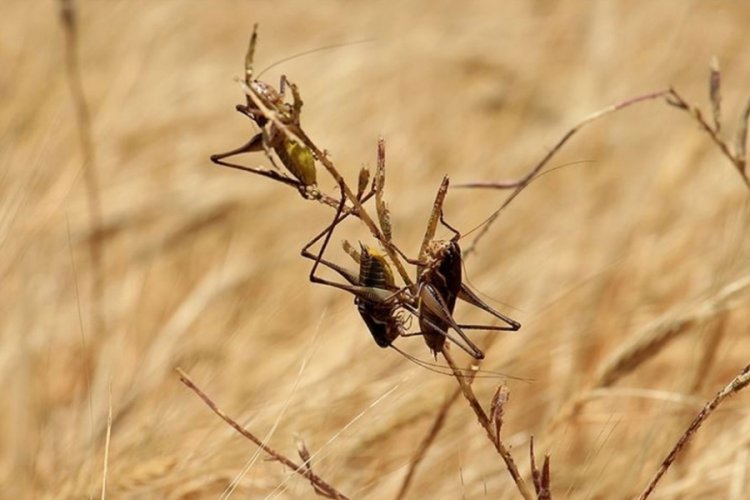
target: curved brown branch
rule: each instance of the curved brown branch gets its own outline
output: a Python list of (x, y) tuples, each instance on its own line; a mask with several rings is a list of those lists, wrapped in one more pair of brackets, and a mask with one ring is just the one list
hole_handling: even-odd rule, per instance
[(483, 223), (483, 227), (474, 238), (470, 246), (465, 250), (464, 254), (469, 255), (474, 251), (479, 242), (486, 234), (503, 209), (512, 202), (515, 197), (534, 180), (549, 162), (559, 151), (576, 133), (587, 125), (607, 115), (636, 104), (669, 95), (670, 89), (649, 93), (622, 101), (609, 106), (593, 113), (583, 119), (566, 132), (562, 137), (542, 159), (525, 176), (520, 179), (512, 181), (488, 182), (478, 182), (457, 184), (453, 187), (469, 188), (515, 189), (512, 193), (506, 198), (498, 209)]
[(640, 500), (644, 500), (649, 497), (660, 480), (674, 462), (681, 451), (707, 418), (724, 400), (750, 385), (750, 363), (723, 389), (710, 401), (706, 404), (699, 414), (695, 418), (665, 458), (657, 471), (638, 498)]
[(283, 455), (269, 447), (261, 440), (221, 410), (211, 398), (199, 388), (195, 384), (185, 372), (178, 367), (176, 370), (179, 375), (181, 382), (198, 395), (211, 410), (239, 433), (259, 447), (271, 457), (275, 460), (283, 464), (311, 482), (316, 492), (330, 498), (342, 500), (348, 500), (348, 498), (331, 485), (314, 473), (308, 465), (309, 460), (300, 465), (297, 464)]
[(495, 435), (494, 427), (492, 422), (483, 409), (466, 378), (456, 364), (447, 350), (443, 349), (442, 353), (453, 373), (465, 398), (474, 412), (480, 424), (485, 431), (488, 438), (495, 448), (503, 460), (520, 493), (525, 500), (533, 500), (533, 496), (527, 484), (521, 475), (516, 465), (510, 452), (504, 445), (499, 437)]

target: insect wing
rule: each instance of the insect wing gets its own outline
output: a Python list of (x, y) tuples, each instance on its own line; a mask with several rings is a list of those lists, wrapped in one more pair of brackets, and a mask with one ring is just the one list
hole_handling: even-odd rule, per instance
[(444, 252), (436, 272), (431, 274), (432, 280), (432, 284), (443, 298), (448, 310), (452, 315), (455, 307), (455, 303), (462, 286), (462, 267), (461, 252), (457, 243), (451, 242)]

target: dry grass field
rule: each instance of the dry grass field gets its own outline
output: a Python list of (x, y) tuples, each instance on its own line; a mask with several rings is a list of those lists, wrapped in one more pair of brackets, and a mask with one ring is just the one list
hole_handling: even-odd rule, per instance
[[(268, 179), (211, 165), (209, 155), (238, 146), (255, 131), (233, 108), (244, 99), (236, 83), (253, 23), (261, 25), (256, 60), (259, 70), (293, 54), (345, 43), (280, 63), (262, 77), (275, 84), (282, 73), (298, 84), (305, 102), (302, 125), (353, 184), (361, 165), (375, 166), (378, 136), (387, 141), (388, 197), (396, 241), (408, 254), (416, 254), (442, 175), (456, 182), (520, 178), (580, 119), (614, 102), (672, 85), (709, 115), (708, 70), (714, 54), (722, 65), (722, 136), (731, 143), (750, 88), (750, 3), (726, 0), (637, 2), (448, 1), (318, 2), (89, 0), (77, 2), (79, 68), (90, 110), (93, 157), (86, 161), (66, 72), (66, 44), (57, 1), (3, 0), (0, 21), (0, 377), (0, 498), (100, 498), (105, 458), (107, 498), (315, 498), (310, 483), (262, 453), (212, 413), (174, 372), (179, 366), (228, 413), (278, 451), (298, 461), (295, 439), (302, 438), (313, 456), (313, 470), (351, 498), (395, 499), (420, 443), (458, 386), (454, 377), (433, 373), (375, 345), (347, 293), (311, 284), (299, 248), (330, 221), (334, 211)], [(524, 324), (519, 333), (471, 333), (487, 355), (481, 369), (508, 375), (476, 378), (473, 388), (485, 408), (501, 382), (510, 390), (501, 437), (529, 482), (528, 441), (533, 434), (538, 457), (550, 452), (553, 498), (632, 498), (638, 495), (693, 418), (750, 360), (750, 198), (738, 172), (687, 113), (653, 99), (608, 116), (582, 130), (554, 157), (549, 170), (511, 202), (465, 262), (468, 281), (489, 303)], [(519, 498), (519, 490), (464, 399), (458, 397), (415, 473), (405, 498)], [(660, 483), (652, 498), (747, 498), (750, 493), (750, 395), (745, 391), (725, 403), (710, 417)], [(466, 233), (490, 215), (508, 195), (505, 191), (451, 189), (444, 209), (448, 220)], [(362, 225), (350, 220), (335, 236), (329, 258), (353, 268), (337, 240), (370, 238)], [(396, 343), (417, 357), (432, 360), (421, 338), (398, 339)], [(460, 305), (455, 316), (473, 322), (488, 321), (485, 313)], [(92, 226), (91, 172), (100, 209)], [(336, 184), (320, 170), (320, 188), (335, 194)], [(261, 153), (243, 159), (249, 165), (268, 164)], [(454, 347), (453, 354), (465, 366), (470, 360)], [(100, 264), (92, 264), (91, 249), (100, 252)]]

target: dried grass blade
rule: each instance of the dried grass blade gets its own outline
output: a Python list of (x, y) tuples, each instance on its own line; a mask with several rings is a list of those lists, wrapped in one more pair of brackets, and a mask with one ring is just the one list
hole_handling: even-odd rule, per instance
[(709, 92), (709, 96), (711, 101), (714, 126), (714, 130), (717, 134), (721, 128), (721, 77), (719, 63), (717, 58), (713, 56), (710, 63)]
[(747, 162), (747, 154), (746, 150), (747, 146), (748, 126), (748, 122), (750, 121), (750, 99), (749, 97), (740, 118), (737, 129), (737, 134), (735, 142), (735, 156), (738, 163), (738, 167), (743, 175), (747, 176), (746, 168)]
[(644, 500), (650, 496), (659, 481), (674, 462), (681, 451), (707, 418), (724, 400), (750, 385), (750, 363), (726, 386), (711, 400), (707, 403), (701, 411), (695, 418), (662, 462), (659, 468), (639, 497), (639, 500)]

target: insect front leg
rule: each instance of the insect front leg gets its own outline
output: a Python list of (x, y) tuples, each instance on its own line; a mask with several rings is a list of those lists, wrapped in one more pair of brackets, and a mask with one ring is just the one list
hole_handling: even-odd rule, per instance
[(260, 147), (274, 168), (281, 170), (274, 158), (272, 151), (277, 148), (276, 142), (279, 141), (279, 145), (283, 139), (279, 132), (272, 123), (268, 123), (265, 127), (262, 127), (260, 134), (261, 138), (260, 143)]
[(245, 75), (245, 81), (248, 86), (251, 83), (253, 78), (253, 63), (255, 48), (257, 43), (258, 33), (258, 24), (256, 23), (253, 27), (253, 31), (250, 38), (247, 49), (244, 63)]

